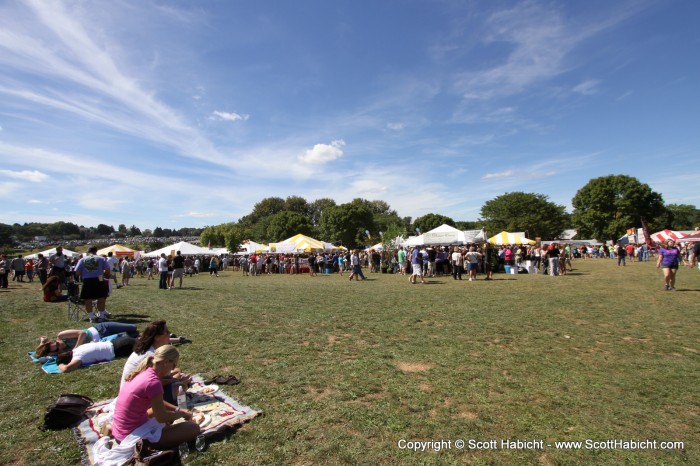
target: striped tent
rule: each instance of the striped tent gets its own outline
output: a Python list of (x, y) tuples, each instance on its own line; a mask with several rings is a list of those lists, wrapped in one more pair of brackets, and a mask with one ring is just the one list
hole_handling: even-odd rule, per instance
[(695, 231), (683, 237), (680, 241), (681, 242), (700, 242), (700, 231)]
[(502, 232), (488, 239), (489, 244), (497, 245), (522, 244), (535, 244), (535, 240), (530, 240), (519, 234), (502, 231)]
[(111, 252), (116, 256), (133, 256), (136, 252), (136, 251), (119, 244), (115, 244), (108, 247), (101, 249), (97, 251), (97, 255), (106, 255)]
[(303, 252), (322, 251), (326, 250), (326, 245), (321, 241), (312, 238), (302, 234), (298, 234), (279, 243), (270, 243), (270, 252), (286, 253), (295, 252)]
[(670, 240), (678, 241), (686, 235), (680, 232), (667, 229), (662, 230), (651, 235), (651, 239), (653, 242), (660, 243)]

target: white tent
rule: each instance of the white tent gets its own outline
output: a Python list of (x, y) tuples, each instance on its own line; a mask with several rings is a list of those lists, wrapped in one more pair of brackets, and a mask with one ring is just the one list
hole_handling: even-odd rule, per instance
[(239, 252), (245, 254), (250, 254), (263, 252), (269, 250), (268, 246), (262, 243), (258, 243), (254, 241), (248, 240), (241, 244), (239, 248)]
[(147, 257), (159, 257), (163, 252), (168, 256), (174, 254), (178, 251), (180, 251), (181, 255), (216, 255), (216, 252), (207, 248), (194, 245), (183, 241), (157, 250), (146, 253), (142, 256)]
[[(37, 253), (32, 254), (24, 257), (26, 259), (32, 259), (32, 260), (37, 258), (38, 254), (42, 254), (44, 257), (48, 258), (56, 253), (56, 247), (48, 250)], [(81, 255), (81, 253), (74, 252), (63, 248), (63, 254), (69, 257), (77, 257)]]
[(435, 245), (445, 245), (462, 244), (482, 242), (486, 242), (486, 233), (484, 229), (478, 230), (469, 230), (463, 231), (449, 225), (444, 224), (421, 235), (409, 237), (403, 244), (407, 246), (426, 245), (430, 244)]

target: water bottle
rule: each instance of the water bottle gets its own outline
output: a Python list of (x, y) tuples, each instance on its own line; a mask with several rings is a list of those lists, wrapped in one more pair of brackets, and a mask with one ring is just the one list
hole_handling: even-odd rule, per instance
[(206, 440), (203, 434), (201, 434), (197, 436), (195, 444), (195, 447), (198, 452), (201, 452), (205, 450), (206, 446)]
[[(180, 410), (187, 410), (187, 401), (185, 389), (183, 386), (179, 386), (177, 396), (177, 405)], [(184, 461), (187, 457), (189, 453), (189, 448), (187, 442), (184, 442), (179, 445), (178, 449), (180, 455), (180, 459)]]

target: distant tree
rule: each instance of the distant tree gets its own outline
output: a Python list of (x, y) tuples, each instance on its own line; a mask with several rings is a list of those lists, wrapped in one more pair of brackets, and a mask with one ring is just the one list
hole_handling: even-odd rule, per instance
[(114, 232), (114, 227), (103, 224), (98, 224), (96, 231), (97, 234), (104, 236), (109, 235)]
[(0, 246), (11, 246), (13, 243), (12, 238), (14, 231), (12, 226), (4, 223), (0, 223)]
[(59, 221), (48, 225), (45, 230), (46, 235), (51, 237), (55, 239), (60, 238), (75, 237), (79, 237), (80, 233), (80, 228), (78, 225), (68, 222)]
[(152, 235), (157, 238), (161, 238), (165, 236), (164, 234), (164, 230), (160, 227), (156, 227), (153, 231)]
[(285, 211), (295, 212), (300, 214), (308, 218), (311, 214), (311, 209), (309, 203), (303, 197), (297, 196), (289, 196), (285, 201)]
[(484, 226), (483, 222), (475, 221), (456, 221), (454, 226), (458, 229), (463, 231), (468, 230), (479, 230)]
[(142, 234), (140, 229), (138, 228), (134, 225), (133, 225), (129, 228), (128, 232), (129, 236), (138, 236)]
[[(646, 219), (655, 219), (660, 217), (665, 213), (665, 208), (661, 194), (652, 191), (650, 187), (633, 177), (622, 175), (611, 175), (590, 180), (583, 188), (579, 189), (572, 200), (574, 210), (572, 216), (572, 226), (578, 230), (578, 236), (593, 238), (600, 240), (611, 240), (616, 241), (629, 228), (640, 226), (642, 217)], [(649, 227), (656, 228), (653, 224)]]
[(700, 224), (700, 210), (695, 206), (687, 204), (669, 204), (665, 206), (669, 213), (670, 221), (666, 226), (671, 229), (676, 230), (691, 230)]
[(252, 225), (264, 218), (285, 210), (285, 200), (278, 197), (271, 197), (261, 200), (260, 202), (256, 203), (251, 213), (240, 220), (247, 225)]
[(369, 208), (374, 215), (381, 214), (392, 215), (396, 215), (396, 211), (392, 210), (387, 202), (380, 200), (375, 200), (371, 201), (361, 198), (356, 198), (351, 201), (351, 203), (365, 206)]
[(281, 241), (294, 235), (300, 233), (307, 235), (312, 235), (313, 227), (308, 217), (298, 212), (287, 211), (283, 211), (269, 217), (267, 227), (267, 241)]
[(333, 199), (327, 198), (323, 198), (313, 201), (310, 205), (310, 213), (311, 221), (314, 226), (318, 226), (323, 212), (326, 208), (333, 207), (337, 205)]
[(406, 228), (399, 223), (395, 223), (390, 225), (383, 231), (382, 244), (385, 250), (389, 250), (398, 249), (398, 245), (395, 243), (395, 239), (400, 236), (406, 237)]
[(430, 213), (415, 219), (413, 224), (413, 228), (419, 228), (422, 234), (429, 231), (441, 225), (446, 224), (452, 226), (456, 225), (453, 219), (449, 217), (438, 214)]
[(142, 233), (144, 237), (145, 236), (148, 237), (153, 236), (153, 231), (149, 229), (144, 229)]
[(117, 232), (121, 233), (122, 234), (127, 234), (128, 232), (128, 230), (125, 224), (120, 224), (118, 227)]
[(361, 245), (365, 244), (365, 230), (373, 231), (373, 214), (369, 207), (360, 203), (356, 203), (352, 202), (325, 209), (321, 218), (320, 225), (320, 230), (323, 237), (334, 244), (340, 242), (345, 246), (351, 248), (355, 248)]
[(548, 240), (558, 237), (568, 225), (569, 220), (564, 206), (558, 205), (549, 201), (547, 196), (541, 194), (518, 192), (512, 192), (497, 197), (485, 203), (481, 210), (481, 215), (489, 234), (495, 234), (501, 231), (525, 231), (530, 238), (538, 237)]

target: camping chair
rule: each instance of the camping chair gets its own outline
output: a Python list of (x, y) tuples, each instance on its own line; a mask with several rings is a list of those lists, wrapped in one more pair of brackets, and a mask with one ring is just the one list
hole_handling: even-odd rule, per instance
[(69, 282), (67, 285), (68, 294), (69, 298), (67, 302), (68, 306), (68, 319), (74, 321), (80, 321), (85, 317), (86, 313), (84, 303), (84, 301), (80, 299), (80, 286), (74, 282)]

